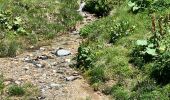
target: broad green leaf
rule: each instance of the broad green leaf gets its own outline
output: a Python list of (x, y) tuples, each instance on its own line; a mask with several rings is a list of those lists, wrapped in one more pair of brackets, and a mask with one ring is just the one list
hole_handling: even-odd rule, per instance
[(141, 7), (135, 6), (133, 7), (133, 11), (135, 11), (139, 9)]
[(156, 56), (157, 55), (156, 50), (156, 49), (147, 48), (146, 50), (146, 54), (147, 53), (151, 55)]
[(137, 40), (136, 44), (137, 42), (137, 45), (142, 46), (146, 46), (148, 44), (147, 41), (148, 40)]
[(135, 3), (132, 3), (130, 0), (128, 3), (129, 8), (130, 7), (136, 6), (135, 5)]
[(148, 45), (149, 48), (153, 48), (154, 46), (154, 44), (152, 43)]
[(159, 47), (160, 52), (164, 52), (166, 50), (166, 46), (164, 45)]

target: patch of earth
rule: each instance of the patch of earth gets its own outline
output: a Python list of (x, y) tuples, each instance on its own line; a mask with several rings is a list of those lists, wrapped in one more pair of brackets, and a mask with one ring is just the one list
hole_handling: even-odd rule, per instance
[(109, 100), (109, 97), (108, 97), (104, 95), (99, 92), (94, 92), (92, 88), (88, 85), (87, 81), (83, 78), (81, 74), (69, 66), (76, 62), (72, 59), (76, 56), (77, 52), (77, 49), (82, 40), (78, 33), (79, 33), (80, 28), (89, 23), (95, 20), (94, 16), (85, 12), (82, 14), (84, 15), (84, 19), (82, 22), (78, 23), (74, 30), (73, 30), (67, 34), (64, 34), (57, 37), (49, 46), (45, 46), (41, 47), (37, 50), (36, 50), (29, 52), (25, 52), (22, 54), (14, 58), (0, 58), (0, 71), (4, 76), (6, 83), (10, 84), (13, 82), (19, 85), (26, 83), (30, 83), (30, 82), (39, 88), (41, 92), (41, 96), (36, 98), (38, 98), (38, 100), (89, 100)]

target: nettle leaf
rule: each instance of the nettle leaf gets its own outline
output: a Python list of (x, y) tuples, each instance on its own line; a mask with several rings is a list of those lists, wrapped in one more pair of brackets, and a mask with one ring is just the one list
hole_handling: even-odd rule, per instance
[(146, 46), (148, 44), (147, 40), (137, 40), (137, 42), (136, 42), (138, 46)]
[(170, 29), (168, 29), (168, 33), (170, 33)]
[(152, 43), (148, 45), (149, 48), (153, 48), (154, 46), (154, 44)]
[(156, 50), (157, 49), (146, 48), (146, 53), (150, 54), (151, 55), (156, 56), (157, 55)]
[(163, 45), (159, 47), (159, 51), (162, 52), (164, 52), (166, 50), (166, 46), (164, 45)]
[(129, 8), (130, 7), (136, 6), (134, 5), (136, 4), (130, 1), (128, 3)]
[(140, 7), (136, 6), (134, 6), (133, 9), (133, 11), (135, 11), (140, 9)]

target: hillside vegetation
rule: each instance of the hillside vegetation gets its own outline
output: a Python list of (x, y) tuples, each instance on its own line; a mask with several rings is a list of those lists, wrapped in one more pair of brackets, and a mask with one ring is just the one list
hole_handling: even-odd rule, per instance
[(87, 40), (81, 44), (78, 50), (79, 52), (77, 58), (78, 63), (77, 68), (82, 70), (85, 76), (89, 81), (89, 82), (96, 91), (101, 91), (107, 95), (111, 95), (117, 100), (170, 100), (170, 69), (169, 64), (170, 54), (169, 50), (170, 28), (170, 0), (101, 0), (95, 1), (91, 0), (87, 0), (87, 5), (85, 9), (86, 10), (96, 14), (100, 18), (94, 22), (82, 28), (79, 34)]
[(49, 42), (47, 40), (51, 39), (56, 37), (58, 33), (63, 33), (73, 28), (77, 22), (81, 20), (83, 18), (76, 11), (77, 8), (78, 10), (78, 5), (77, 0), (58, 0), (60, 1), (52, 0), (1, 0), (0, 3), (0, 39), (0, 57), (11, 56), (15, 56), (17, 52), (20, 52), (24, 50), (22, 49), (28, 49), (31, 47), (35, 48), (41, 45), (45, 45)]
[[(170, 0), (84, 0), (86, 4), (83, 10), (87, 12), (81, 15), (90, 13), (95, 15), (96, 20), (86, 25), (80, 29), (79, 35), (83, 38), (78, 49), (78, 53), (76, 57), (77, 63), (74, 67), (81, 72), (95, 91), (99, 91), (111, 97), (116, 100), (170, 100)], [(86, 16), (81, 16), (77, 10), (79, 6), (78, 3), (81, 0), (0, 0), (0, 58), (5, 57), (15, 57), (26, 50), (32, 50), (44, 45), (48, 45), (56, 38), (60, 35), (75, 31), (76, 31), (75, 26), (78, 22), (82, 21), (81, 26), (83, 25), (83, 17), (89, 20)], [(3, 75), (0, 75), (0, 92), (1, 98), (10, 99), (12, 100), (16, 98), (27, 100), (33, 99), (37, 100), (41, 94), (39, 89), (31, 83), (27, 83), (20, 85), (13, 84), (7, 85), (3, 84), (7, 81), (3, 80)], [(61, 59), (57, 56), (59, 60), (58, 62), (54, 57), (54, 67), (65, 67), (65, 69), (62, 73), (63, 77), (67, 79), (63, 74), (68, 74), (67, 62), (70, 62), (70, 59)], [(72, 45), (75, 49), (80, 41), (71, 41)], [(46, 72), (53, 66), (47, 62), (49, 66), (44, 68)], [(65, 40), (58, 42), (69, 45), (69, 39), (66, 44)], [(51, 70), (56, 74), (58, 69), (55, 70)], [(84, 83), (76, 83), (80, 86)], [(58, 74), (56, 76), (62, 78)], [(74, 56), (74, 54), (68, 53), (70, 54)], [(66, 80), (62, 81), (66, 83)], [(61, 93), (66, 91), (60, 91)], [(49, 51), (51, 55), (51, 51)], [(59, 64), (67, 64), (63, 65)]]
[[(73, 29), (74, 27), (77, 22), (82, 20), (82, 18), (76, 10), (77, 10), (79, 5), (78, 6), (77, 0), (0, 0), (0, 57), (2, 61), (5, 60), (5, 57), (15, 57), (19, 54), (28, 50), (36, 49), (41, 46), (45, 45), (49, 45), (51, 41), (59, 35), (65, 34), (67, 32)], [(1, 68), (6, 67), (6, 68), (4, 68), (6, 71), (2, 70), (0, 70), (0, 99), (3, 100), (38, 100), (42, 99), (41, 95), (42, 95), (40, 88), (38, 87), (41, 87), (34, 84), (36, 83), (26, 82), (22, 82), (23, 84), (22, 85), (20, 81), (13, 80), (15, 79), (7, 80), (8, 76), (4, 76), (8, 73), (3, 73), (7, 71), (7, 69), (7, 65), (11, 63), (12, 61), (11, 59), (9, 62), (1, 63), (0, 66)], [(12, 68), (18, 68), (19, 64), (19, 62), (17, 65), (13, 64), (10, 65), (10, 70), (14, 70), (12, 72), (22, 73), (22, 71), (21, 71), (17, 71)], [(22, 77), (18, 77), (12, 76), (15, 78), (20, 78)], [(26, 73), (25, 74), (21, 76), (24, 76), (28, 73), (24, 72)], [(32, 72), (30, 69), (35, 67), (31, 67), (29, 70)], [(22, 64), (21, 69), (22, 70), (23, 66)], [(25, 62), (24, 66), (27, 65)], [(11, 73), (9, 74), (13, 74), (15, 73)], [(32, 75), (33, 77), (33, 74), (29, 74)], [(22, 63), (24, 63), (23, 60)]]

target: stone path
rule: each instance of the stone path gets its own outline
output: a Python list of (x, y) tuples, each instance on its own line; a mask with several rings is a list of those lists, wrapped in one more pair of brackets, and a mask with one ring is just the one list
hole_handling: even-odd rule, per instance
[(82, 41), (81, 38), (78, 33), (79, 33), (80, 28), (89, 23), (95, 20), (95, 16), (94, 18), (91, 14), (85, 13), (81, 13), (84, 15), (84, 19), (81, 23), (77, 24), (76, 28), (72, 32), (68, 32), (68, 34), (64, 34), (57, 37), (50, 46), (44, 46), (36, 50), (29, 52), (25, 52), (22, 54), (14, 58), (0, 58), (0, 70), (3, 74), (6, 80), (6, 84), (9, 84), (13, 82), (19, 85), (28, 82), (30, 82), (36, 85), (41, 91), (41, 96), (37, 98), (40, 100), (108, 100), (108, 97), (105, 96), (98, 92), (94, 92), (92, 88), (91, 89), (87, 82), (81, 75), (82, 74), (78, 72), (69, 66), (76, 62), (72, 59), (76, 56), (77, 52), (77, 48), (79, 47), (79, 43)]

